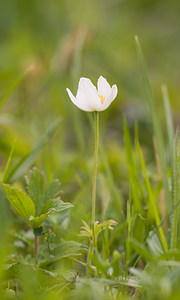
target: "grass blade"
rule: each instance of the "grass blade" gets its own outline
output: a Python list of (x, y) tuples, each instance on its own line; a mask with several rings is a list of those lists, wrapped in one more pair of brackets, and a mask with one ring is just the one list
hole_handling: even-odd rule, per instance
[(12, 159), (12, 158), (14, 151), (15, 147), (16, 139), (15, 139), (12, 146), (8, 159), (4, 172), (3, 178), (3, 182), (5, 183), (7, 178), (7, 176), (9, 169)]
[(32, 72), (33, 70), (33, 65), (31, 66), (15, 79), (9, 87), (8, 87), (0, 98), (0, 109), (2, 108), (5, 102), (14, 90), (20, 85), (22, 81), (28, 73)]
[(136, 212), (141, 212), (142, 208), (140, 194), (143, 198), (144, 196), (143, 190), (138, 180), (137, 173), (138, 173), (136, 164), (133, 157), (133, 152), (131, 142), (130, 135), (126, 120), (124, 119), (123, 123), (124, 139), (125, 148), (127, 165), (128, 169), (128, 173), (129, 181), (131, 182), (132, 186), (132, 191), (135, 209)]
[(172, 208), (171, 198), (169, 190), (168, 181), (167, 171), (164, 146), (162, 131), (156, 106), (156, 104), (153, 96), (152, 91), (145, 64), (143, 55), (139, 41), (137, 36), (135, 36), (136, 45), (138, 57), (142, 74), (145, 88), (147, 93), (149, 105), (150, 107), (152, 120), (153, 124), (154, 132), (157, 143), (157, 147), (160, 160), (160, 162), (162, 173), (162, 178), (164, 189), (166, 201), (168, 212), (170, 212)]
[(174, 156), (173, 163), (173, 178), (172, 185), (173, 203), (173, 212), (172, 223), (171, 242), (171, 249), (175, 249), (176, 248), (177, 240), (178, 220), (178, 214), (179, 208), (178, 204), (179, 198), (179, 172), (180, 164), (179, 160), (180, 156), (179, 149), (179, 135), (177, 131), (174, 142), (174, 151), (173, 158)]
[(166, 121), (168, 137), (169, 147), (170, 158), (171, 164), (171, 168), (173, 171), (173, 158), (174, 150), (173, 152), (174, 136), (174, 130), (172, 117), (170, 105), (169, 100), (168, 91), (166, 85), (162, 85), (162, 92), (164, 105)]
[(144, 175), (144, 179), (145, 181), (148, 194), (149, 198), (149, 201), (152, 208), (153, 213), (159, 233), (164, 251), (166, 252), (168, 250), (167, 248), (167, 244), (162, 227), (161, 228), (161, 223), (158, 211), (154, 197), (153, 192), (149, 179), (147, 175), (147, 172), (145, 163), (141, 149), (138, 141), (136, 141), (136, 145), (139, 156), (141, 167)]

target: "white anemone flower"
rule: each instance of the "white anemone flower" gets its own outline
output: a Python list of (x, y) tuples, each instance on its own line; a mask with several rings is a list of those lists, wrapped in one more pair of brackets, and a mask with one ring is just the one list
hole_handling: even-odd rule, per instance
[(95, 111), (103, 111), (107, 109), (115, 98), (116, 98), (117, 94), (117, 86), (115, 85), (114, 84), (111, 88), (110, 86), (106, 79), (101, 76), (100, 76), (97, 83), (97, 90), (96, 88), (92, 83), (90, 79), (82, 77), (79, 81), (78, 89), (76, 97), (72, 94), (72, 93), (68, 88), (66, 89), (71, 100), (78, 108), (84, 111), (90, 112)]

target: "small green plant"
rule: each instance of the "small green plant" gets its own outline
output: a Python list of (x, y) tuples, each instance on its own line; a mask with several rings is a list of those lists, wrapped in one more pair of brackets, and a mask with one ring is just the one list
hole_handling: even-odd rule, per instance
[(48, 183), (46, 183), (44, 175), (38, 168), (34, 167), (25, 178), (26, 182), (27, 193), (2, 182), (0, 183), (3, 188), (4, 192), (12, 207), (14, 211), (27, 221), (33, 229), (35, 241), (35, 259), (36, 265), (38, 262), (37, 258), (38, 252), (38, 236), (42, 235), (43, 229), (42, 224), (49, 215), (53, 213), (59, 213), (63, 211), (72, 207), (73, 205), (68, 202), (63, 202), (60, 197), (60, 181), (57, 179), (53, 180)]

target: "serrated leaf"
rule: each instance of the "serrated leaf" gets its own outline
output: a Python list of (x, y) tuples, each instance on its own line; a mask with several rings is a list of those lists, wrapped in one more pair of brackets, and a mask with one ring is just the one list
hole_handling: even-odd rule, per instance
[(119, 224), (113, 220), (107, 220), (99, 224), (96, 224), (95, 229), (95, 234), (97, 235), (103, 230), (108, 227), (109, 229), (113, 229), (112, 226)]
[(58, 199), (54, 200), (50, 200), (46, 202), (44, 206), (41, 214), (39, 215), (41, 216), (32, 217), (30, 218), (30, 222), (33, 227), (34, 228), (35, 228), (39, 227), (46, 218), (52, 213), (58, 213), (70, 208), (74, 206), (72, 204), (68, 202), (64, 202)]
[(45, 205), (43, 206), (42, 211), (41, 213), (44, 214), (50, 214), (52, 212), (61, 212), (74, 206), (71, 203), (67, 202), (63, 202), (63, 201), (59, 199), (54, 199), (56, 200), (50, 200), (46, 201)]
[(6, 196), (12, 207), (20, 216), (29, 221), (29, 219), (31, 216), (35, 216), (35, 208), (34, 204), (32, 200), (29, 196), (27, 196), (25, 192), (18, 190), (15, 188), (14, 188), (7, 184), (3, 184), (1, 181), (0, 184), (2, 187), (4, 191)]
[(59, 195), (60, 191), (60, 186), (61, 184), (59, 180), (57, 179), (52, 180), (49, 184), (48, 183), (44, 191), (43, 201), (44, 203), (48, 200), (56, 199)]
[(26, 181), (29, 194), (35, 205), (36, 209), (36, 215), (39, 216), (43, 205), (43, 200), (44, 182), (44, 175), (38, 168), (34, 167), (29, 173), (27, 177), (26, 175)]
[(90, 237), (88, 238), (92, 237), (92, 230), (88, 224), (83, 220), (82, 221), (84, 226), (81, 227), (81, 230), (79, 236)]

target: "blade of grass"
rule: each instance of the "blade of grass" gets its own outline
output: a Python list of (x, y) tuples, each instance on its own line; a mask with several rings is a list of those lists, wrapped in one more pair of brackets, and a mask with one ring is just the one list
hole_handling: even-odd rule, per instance
[(132, 220), (131, 211), (132, 195), (131, 185), (130, 184), (129, 191), (129, 200), (127, 202), (127, 233), (126, 250), (126, 264), (128, 264), (130, 256), (130, 244), (131, 230), (131, 226)]
[(48, 138), (51, 137), (55, 130), (58, 126), (61, 120), (62, 119), (58, 118), (48, 127), (47, 131), (43, 136), (34, 149), (17, 164), (10, 173), (7, 177), (6, 182), (6, 183), (10, 183), (16, 180), (23, 175), (32, 164), (35, 160), (38, 155), (44, 146), (47, 142)]
[(173, 167), (173, 178), (172, 185), (173, 203), (173, 213), (172, 220), (171, 243), (171, 249), (175, 249), (177, 244), (177, 239), (178, 221), (178, 216), (179, 208), (178, 204), (179, 196), (179, 176), (180, 164), (179, 160), (180, 156), (179, 149), (179, 135), (177, 130), (174, 142), (174, 151), (173, 158), (174, 156), (173, 162), (174, 160)]
[[(159, 156), (157, 148), (157, 143), (155, 138), (154, 136), (153, 140), (155, 156), (157, 168), (159, 182), (162, 182), (162, 173), (161, 169)], [(164, 191), (163, 187), (162, 186), (160, 193), (160, 207), (161, 215), (163, 219), (166, 217), (166, 207)]]
[(8, 159), (4, 172), (3, 177), (3, 182), (6, 183), (7, 176), (9, 169), (12, 159), (12, 158), (14, 151), (15, 147), (16, 139), (15, 139), (11, 148), (11, 149)]
[(164, 189), (166, 201), (166, 204), (168, 212), (171, 211), (172, 206), (168, 183), (167, 169), (166, 165), (165, 152), (163, 137), (162, 131), (158, 115), (156, 104), (153, 96), (152, 91), (145, 64), (143, 55), (139, 41), (137, 36), (135, 36), (136, 47), (140, 66), (144, 83), (145, 88), (147, 93), (149, 105), (150, 107), (152, 120), (153, 124), (154, 132), (157, 143), (157, 147), (160, 160), (160, 162), (162, 173), (162, 178)]
[(28, 68), (14, 80), (10, 86), (8, 87), (0, 98), (0, 110), (4, 104), (13, 91), (20, 85), (22, 81), (25, 77), (27, 75), (32, 71), (33, 71), (33, 66), (31, 66)]
[(164, 233), (162, 228), (160, 219), (158, 211), (155, 200), (153, 195), (153, 191), (148, 177), (145, 163), (143, 156), (142, 151), (141, 149), (138, 141), (136, 141), (136, 145), (139, 156), (141, 167), (144, 175), (144, 179), (145, 181), (148, 194), (151, 207), (152, 207), (153, 214), (156, 222), (161, 240), (164, 251), (167, 252), (168, 248), (167, 249), (167, 244)]
[(166, 85), (162, 85), (161, 89), (162, 89), (163, 100), (165, 112), (166, 121), (168, 137), (169, 147), (169, 151), (171, 164), (171, 168), (173, 171), (173, 157), (174, 153), (173, 149), (174, 139), (174, 130), (172, 116), (169, 100), (168, 91)]
[(125, 144), (126, 160), (128, 168), (128, 173), (129, 181), (131, 182), (132, 186), (132, 191), (135, 209), (136, 212), (140, 212), (142, 210), (140, 194), (143, 198), (144, 196), (143, 190), (139, 182), (137, 176), (137, 167), (133, 157), (133, 152), (131, 142), (130, 135), (126, 120), (124, 118), (123, 123), (124, 141)]

